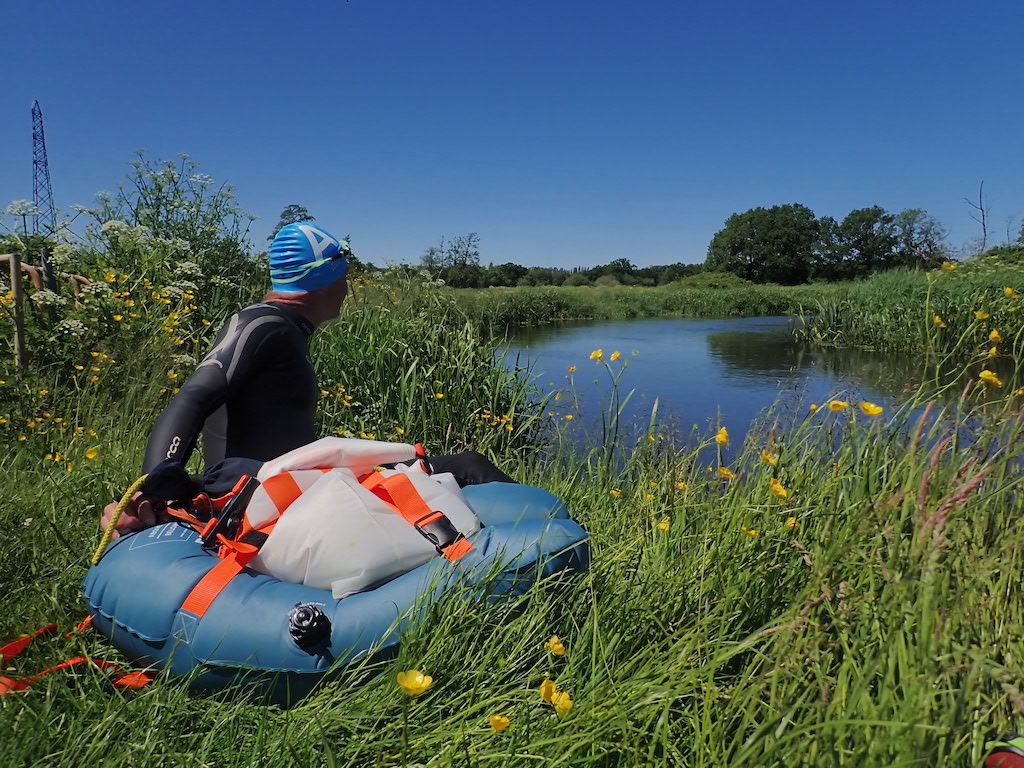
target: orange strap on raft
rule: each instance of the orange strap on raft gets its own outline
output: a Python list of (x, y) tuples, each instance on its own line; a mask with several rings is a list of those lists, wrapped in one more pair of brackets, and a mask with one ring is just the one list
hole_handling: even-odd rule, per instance
[[(0, 696), (26, 690), (43, 676), (55, 671), (86, 663), (91, 664), (99, 668), (113, 670), (116, 675), (112, 685), (135, 689), (143, 687), (151, 681), (152, 677), (143, 671), (125, 672), (115, 663), (102, 660), (79, 656), (74, 657), (42, 671), (35, 675), (15, 678), (0, 675)], [(57, 631), (57, 624), (49, 624), (31, 634), (0, 647), (0, 663), (4, 663), (20, 654), (37, 638)], [(76, 626), (79, 631), (87, 629), (91, 626), (91, 617), (88, 617)], [(69, 632), (66, 637), (72, 637)]]
[(185, 599), (181, 608), (199, 617), (204, 615), (214, 600), (233, 578), (241, 572), (245, 566), (258, 552), (258, 548), (235, 541), (236, 542), (225, 542), (224, 546), (230, 548), (230, 553), (216, 564), (196, 585)]
[(440, 554), (453, 563), (473, 550), (473, 546), (454, 526), (442, 512), (431, 509), (422, 498), (408, 476), (400, 472), (385, 479), (379, 472), (373, 472), (362, 479), (361, 484), (388, 504), (435, 546)]
[[(362, 478), (360, 483), (388, 504), (435, 546), (440, 554), (453, 563), (473, 550), (473, 546), (454, 526), (444, 514), (428, 506), (405, 473), (398, 473), (386, 479), (379, 472), (372, 472)], [(182, 609), (202, 618), (224, 587), (258, 554), (258, 547), (237, 540), (252, 530), (244, 518), (236, 539), (229, 540), (220, 535), (222, 559), (194, 587), (182, 604)], [(301, 495), (302, 489), (290, 473), (286, 471), (266, 479), (261, 485), (281, 515)], [(421, 445), (416, 445), (417, 459), (426, 460)], [(216, 522), (214, 518), (200, 531), (205, 535)], [(233, 492), (239, 491), (241, 480)], [(268, 533), (272, 528), (261, 529)]]

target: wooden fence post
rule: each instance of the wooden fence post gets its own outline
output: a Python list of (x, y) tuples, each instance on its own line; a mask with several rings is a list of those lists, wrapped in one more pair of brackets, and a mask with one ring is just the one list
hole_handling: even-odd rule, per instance
[(21, 267), (19, 253), (9, 254), (10, 268), (10, 282), (12, 298), (14, 325), (14, 344), (15, 364), (18, 369), (23, 370), (26, 365), (26, 357), (22, 300)]

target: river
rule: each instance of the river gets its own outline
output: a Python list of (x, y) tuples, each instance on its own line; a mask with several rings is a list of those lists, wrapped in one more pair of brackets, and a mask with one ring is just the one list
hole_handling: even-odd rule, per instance
[[(756, 416), (775, 403), (784, 417), (804, 415), (811, 404), (822, 404), (832, 397), (850, 401), (853, 408), (861, 399), (883, 406), (887, 412), (918, 383), (921, 365), (907, 356), (847, 349), (810, 348), (795, 341), (790, 330), (794, 318), (782, 317), (714, 319), (670, 318), (562, 323), (516, 330), (510, 337), (507, 364), (530, 365), (539, 389), (562, 394), (550, 403), (549, 412), (558, 420), (572, 419), (573, 432), (591, 442), (600, 429), (611, 398), (613, 376), (621, 373), (618, 389), (623, 400), (622, 423), (636, 429), (646, 429), (657, 401), (659, 429), (683, 436), (695, 429), (701, 436), (725, 425), (734, 439), (742, 437)], [(590, 355), (599, 348), (610, 370)]]

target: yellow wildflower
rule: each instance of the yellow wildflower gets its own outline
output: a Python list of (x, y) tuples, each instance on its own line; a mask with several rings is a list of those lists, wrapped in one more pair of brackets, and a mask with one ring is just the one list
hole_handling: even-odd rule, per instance
[(987, 356), (991, 358), (994, 357), (998, 355), (998, 351), (997, 347), (994, 346), (989, 349)]
[(98, 448), (92, 447), (86, 451), (85, 456), (88, 460), (94, 460), (98, 455)]
[(74, 467), (73, 463), (68, 462), (66, 466), (66, 471), (71, 472), (73, 471)]
[(595, 359), (600, 362), (603, 361), (603, 350), (599, 348), (591, 352), (589, 359)]
[(614, 497), (618, 498), (622, 496), (623, 492), (619, 489), (611, 489), (610, 494)]
[(75, 370), (81, 371), (84, 370), (84, 366), (75, 364), (77, 365), (75, 365), (73, 366)]
[(431, 685), (433, 681), (431, 676), (425, 674), (419, 670), (413, 669), (398, 673), (396, 679), (405, 694), (411, 697), (415, 697), (420, 695), (426, 691)]
[(443, 399), (445, 397), (444, 393), (435, 393), (435, 398), (439, 400)]
[(748, 536), (752, 537), (756, 537), (758, 535), (758, 531), (755, 529), (748, 529), (746, 532)]
[(727, 429), (723, 425), (718, 431), (715, 437), (715, 441), (718, 445), (723, 446), (727, 445), (729, 441), (729, 435)]
[(489, 716), (489, 723), (491, 728), (498, 733), (505, 731), (510, 726), (510, 720), (508, 717), (500, 715), (493, 714)]
[(21, 435), (18, 437), (18, 441), (24, 441), (27, 439), (25, 435)]
[(761, 454), (761, 461), (766, 464), (770, 466), (775, 466), (777, 461), (777, 457), (766, 449), (762, 449)]
[(113, 272), (107, 272), (104, 279), (108, 283), (112, 283), (116, 281), (117, 275)]
[(944, 321), (940, 315), (936, 314), (933, 321), (934, 325), (940, 328), (946, 328), (947, 324)]
[(654, 501), (656, 497), (652, 494), (648, 492), (645, 496), (645, 500), (650, 501)]
[(942, 265), (942, 269), (947, 271), (951, 271), (956, 269), (958, 265), (948, 261), (944, 261)]
[(1004, 384), (995, 373), (989, 370), (985, 369), (979, 373), (979, 378), (987, 384), (1001, 388)]
[(564, 691), (560, 691), (553, 695), (551, 703), (559, 717), (564, 717), (566, 713), (570, 710), (573, 705), (571, 698), (568, 692)]
[(117, 322), (119, 322), (123, 320), (123, 316), (121, 315), (113, 315), (113, 320)]
[(576, 371), (576, 366), (569, 366), (567, 369), (567, 371), (571, 373)]
[(657, 527), (661, 530), (666, 532), (670, 530), (670, 522), (666, 520), (663, 520), (659, 522)]
[(849, 406), (849, 401), (833, 400), (828, 402), (828, 406), (832, 412), (838, 412), (843, 410)]
[(770, 479), (770, 489), (773, 495), (783, 500), (788, 497), (788, 492), (778, 479), (774, 477)]
[(729, 469), (725, 467), (720, 467), (718, 470), (718, 474), (722, 477), (728, 479), (735, 477), (734, 473)]
[(574, 416), (573, 414), (567, 414), (565, 417), (566, 420), (573, 420)]
[(686, 482), (681, 481), (677, 481), (674, 485), (678, 491), (683, 491), (687, 490), (688, 486)]
[(399, 435), (405, 435), (405, 431), (402, 427), (398, 426), (400, 427), (396, 427), (396, 434)]
[(621, 355), (621, 353), (617, 350), (612, 353), (612, 354), (610, 358), (612, 362), (613, 361), (617, 360)]
[(171, 370), (167, 372), (166, 377), (170, 379), (174, 379), (177, 378), (177, 374), (172, 370)]
[(874, 416), (881, 414), (884, 410), (883, 407), (867, 401), (861, 401), (859, 406), (861, 410), (865, 415)]
[(554, 655), (559, 656), (564, 656), (566, 652), (565, 646), (557, 635), (553, 635), (549, 640), (545, 642), (544, 647)]
[(978, 310), (974, 312), (974, 314), (976, 319), (980, 320), (984, 320), (990, 318), (990, 313), (984, 310)]
[(1004, 287), (1004, 294), (1007, 298), (1011, 299), (1015, 299), (1019, 298), (1019, 294), (1016, 290), (1011, 287)]
[(990, 333), (988, 338), (991, 342), (995, 343), (999, 343), (1003, 341), (1003, 338), (1001, 334), (997, 329), (993, 329)]
[(791, 530), (796, 528), (799, 524), (798, 520), (794, 517), (789, 517), (785, 522), (785, 527)]
[(809, 408), (810, 412), (813, 413), (817, 411), (819, 407), (817, 404), (811, 404)]
[(540, 697), (545, 702), (551, 704), (554, 696), (557, 692), (557, 687), (554, 681), (546, 678), (541, 684), (539, 688)]

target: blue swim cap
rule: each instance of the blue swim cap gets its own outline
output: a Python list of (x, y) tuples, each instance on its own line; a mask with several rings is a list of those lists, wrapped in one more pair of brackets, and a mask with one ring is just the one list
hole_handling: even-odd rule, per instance
[(280, 230), (273, 242), (269, 253), (271, 281), (274, 291), (290, 293), (307, 292), (328, 286), (343, 277), (347, 270), (347, 257), (350, 253), (348, 242), (334, 237), (320, 227), (307, 222), (289, 224)]

